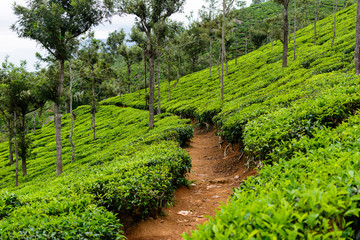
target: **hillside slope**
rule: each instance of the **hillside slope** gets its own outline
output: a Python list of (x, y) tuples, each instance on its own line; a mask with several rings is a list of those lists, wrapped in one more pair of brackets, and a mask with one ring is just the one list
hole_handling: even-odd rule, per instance
[(71, 163), (71, 149), (68, 139), (70, 127), (70, 115), (65, 115), (62, 120), (62, 132), (64, 172), (60, 177), (56, 177), (55, 129), (53, 121), (46, 125), (34, 135), (29, 135), (33, 142), (30, 157), (28, 161), (28, 175), (20, 178), (20, 186), (16, 188), (14, 179), (15, 165), (9, 166), (7, 143), (0, 146), (0, 239), (122, 239), (123, 224), (128, 224), (144, 217), (156, 215), (162, 208), (172, 201), (173, 193), (177, 186), (186, 183), (185, 176), (190, 170), (191, 164), (189, 156), (180, 146), (190, 139), (193, 131), (190, 122), (169, 114), (158, 115), (155, 120), (156, 128), (148, 130), (147, 111), (111, 106), (101, 106), (96, 116), (97, 137), (94, 142), (92, 138), (90, 106), (81, 106), (74, 111), (76, 116), (73, 139), (76, 147), (75, 162)]
[[(360, 190), (359, 154), (360, 143), (358, 110), (360, 106), (360, 78), (356, 76), (353, 63), (355, 39), (355, 18), (356, 6), (352, 6), (338, 13), (337, 19), (337, 35), (333, 49), (331, 45), (333, 29), (333, 17), (328, 17), (318, 23), (318, 45), (314, 47), (313, 26), (309, 26), (297, 32), (296, 60), (292, 60), (293, 42), (289, 50), (289, 66), (283, 69), (281, 65), (282, 43), (275, 42), (273, 49), (268, 45), (238, 59), (238, 65), (233, 60), (229, 65), (229, 73), (225, 80), (225, 100), (220, 102), (220, 86), (216, 73), (209, 77), (209, 69), (181, 78), (176, 88), (172, 88), (172, 101), (167, 100), (166, 85), (162, 86), (162, 109), (187, 117), (196, 117), (199, 122), (216, 123), (221, 136), (230, 143), (240, 143), (241, 151), (245, 151), (249, 165), (264, 166), (257, 177), (244, 182), (239, 189), (235, 190), (233, 199), (217, 213), (216, 217), (193, 233), (192, 239), (320, 239), (330, 238), (353, 239), (359, 234)], [(146, 108), (143, 100), (133, 94), (105, 100), (102, 104), (112, 104), (142, 108)]]

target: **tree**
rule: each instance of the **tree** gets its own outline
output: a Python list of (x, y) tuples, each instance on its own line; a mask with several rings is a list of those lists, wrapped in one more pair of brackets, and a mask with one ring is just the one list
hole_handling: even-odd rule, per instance
[(223, 101), (224, 97), (224, 64), (226, 56), (225, 39), (225, 29), (226, 17), (228, 13), (229, 13), (231, 9), (233, 4), (234, 4), (235, 0), (222, 0), (222, 25), (221, 44), (221, 76), (220, 80), (221, 88), (221, 101)]
[(103, 43), (99, 40), (94, 38), (94, 33), (90, 32), (84, 42), (81, 49), (78, 52), (78, 57), (77, 68), (81, 76), (88, 84), (90, 90), (91, 108), (91, 112), (92, 118), (91, 127), (93, 131), (93, 140), (96, 141), (96, 132), (95, 117), (97, 109), (97, 104), (98, 102), (96, 90), (105, 78), (106, 76), (110, 75), (110, 64), (105, 61), (101, 56), (100, 52), (103, 47)]
[(35, 111), (42, 106), (45, 102), (41, 101), (39, 96), (42, 95), (37, 91), (36, 80), (34, 74), (27, 72), (25, 68), (26, 62), (23, 61), (19, 67), (7, 62), (4, 64), (6, 77), (4, 81), (1, 82), (0, 95), (0, 101), (3, 112), (7, 112), (8, 116), (13, 115), (13, 122), (14, 141), (16, 160), (16, 181), (18, 185), (18, 161), (20, 156), (22, 163), (22, 174), (23, 176), (27, 175), (27, 160), (29, 153), (30, 140), (27, 132), (26, 115)]
[(164, 45), (164, 50), (167, 57), (167, 68), (168, 88), (168, 101), (172, 100), (171, 99), (171, 82), (172, 76), (171, 69), (171, 65), (175, 65), (176, 64), (172, 64), (172, 60), (174, 59), (176, 51), (177, 48), (178, 50), (178, 46), (176, 43), (176, 37), (184, 30), (183, 23), (169, 20), (166, 25), (166, 29)]
[(15, 131), (14, 138), (15, 151), (16, 161), (16, 174), (15, 176), (16, 186), (20, 185), (18, 184), (18, 180), (19, 162), (18, 156), (17, 139), (17, 132), (16, 130), (17, 126), (16, 121), (17, 123), (17, 118), (16, 111), (14, 111), (14, 127)]
[(4, 93), (5, 87), (7, 87), (8, 86), (4, 85), (8, 80), (7, 71), (7, 69), (9, 65), (7, 61), (8, 58), (6, 57), (5, 61), (2, 65), (3, 68), (0, 69), (0, 94), (1, 92), (0, 99), (0, 110), (4, 123), (6, 123), (6, 126), (8, 130), (8, 134), (9, 140), (8, 139), (9, 147), (9, 164), (11, 165), (14, 163), (13, 158), (12, 140), (13, 134), (13, 126), (14, 120), (13, 111), (8, 108), (12, 106), (11, 105), (8, 100), (9, 100)]
[(290, 0), (276, 0), (277, 3), (283, 5), (283, 9), (282, 13), (283, 17), (283, 36), (282, 40), (283, 46), (283, 53), (282, 64), (282, 68), (287, 67), (287, 63), (288, 45), (288, 40), (287, 42), (289, 32), (288, 25), (288, 9)]
[[(146, 39), (146, 35), (142, 32), (135, 26), (133, 26), (131, 30), (131, 32), (129, 36), (130, 38), (129, 42), (134, 42), (138, 45), (137, 46), (141, 48), (143, 52), (143, 56), (144, 64), (143, 63), (144, 68), (143, 73), (144, 71), (144, 80), (145, 96), (147, 93), (147, 67), (146, 60), (147, 62), (146, 55), (147, 44)], [(140, 93), (141, 88), (140, 83), (141, 85), (140, 79), (140, 75), (139, 77), (139, 98), (141, 98), (141, 91)]]
[(182, 47), (182, 49), (189, 58), (190, 58), (191, 62), (191, 72), (194, 72), (199, 69), (196, 67), (200, 56), (206, 49), (207, 43), (207, 39), (202, 38), (203, 34), (203, 30), (200, 22), (198, 21), (193, 21), (188, 27), (187, 31), (183, 32), (179, 37), (181, 38), (181, 42), (179, 47)]
[(142, 56), (142, 52), (141, 48), (135, 45), (133, 45), (129, 47), (126, 45), (124, 44), (120, 47), (119, 52), (120, 54), (123, 58), (126, 64), (127, 68), (127, 77), (128, 93), (130, 93), (130, 87), (132, 82), (131, 79), (131, 66), (136, 62), (137, 62), (140, 57), (141, 54)]
[(360, 0), (357, 0), (357, 6), (356, 23), (356, 32), (355, 49), (355, 65), (356, 75), (359, 75), (360, 73)]
[[(154, 66), (155, 64), (156, 48), (155, 44), (162, 33), (166, 19), (175, 13), (181, 11), (185, 0), (116, 0), (120, 4), (119, 7), (120, 11), (129, 14), (134, 14), (136, 17), (136, 23), (139, 29), (146, 34), (147, 38), (147, 49), (146, 53), (149, 60), (149, 70), (150, 74), (149, 78), (149, 127), (150, 129), (154, 127), (154, 99), (155, 77)], [(156, 33), (156, 39), (155, 43), (151, 39), (153, 31), (154, 25), (159, 24), (158, 30)]]
[(334, 0), (335, 2), (333, 9), (334, 7), (334, 32), (332, 40), (331, 47), (332, 49), (335, 40), (336, 34), (336, 17), (338, 5), (338, 0)]
[[(107, 39), (107, 45), (108, 51), (113, 57), (114, 58), (119, 59), (119, 68), (121, 67), (120, 61), (121, 62), (120, 56), (121, 56), (120, 52), (121, 46), (122, 46), (126, 35), (123, 29), (119, 30), (121, 31), (115, 31), (109, 34), (109, 36)], [(121, 93), (122, 85), (122, 79), (120, 76), (120, 74), (121, 70), (119, 70), (119, 75), (118, 73), (119, 81), (119, 96), (121, 96), (122, 92)]]
[(75, 152), (75, 145), (74, 145), (72, 137), (73, 137), (73, 131), (74, 127), (73, 122), (74, 124), (73, 106), (73, 102), (72, 91), (73, 81), (74, 77), (73, 76), (71, 64), (71, 60), (69, 61), (69, 65), (70, 83), (69, 90), (70, 104), (69, 102), (70, 108), (71, 126), (69, 137), (69, 141), (72, 147), (72, 162), (74, 162)]
[(209, 65), (210, 75), (211, 78), (212, 74), (212, 44), (215, 38), (214, 34), (215, 32), (216, 24), (214, 20), (217, 13), (217, 7), (218, 1), (216, 0), (206, 0), (205, 2), (209, 5), (207, 6), (202, 6), (202, 8), (199, 12), (199, 14), (202, 20), (203, 26), (202, 26), (205, 30), (207, 37), (209, 41), (209, 52), (210, 50), (209, 57), (209, 61), (210, 67)]
[(319, 10), (320, 0), (314, 0), (314, 7), (315, 5), (314, 10), (314, 45), (316, 45), (317, 41), (317, 22)]
[(110, 16), (112, 4), (110, 0), (80, 0), (76, 1), (68, 0), (28, 0), (28, 7), (15, 4), (14, 9), (15, 13), (18, 17), (17, 22), (11, 27), (20, 37), (33, 39), (39, 43), (44, 48), (59, 62), (59, 77), (57, 85), (55, 104), (54, 108), (56, 128), (56, 149), (57, 155), (56, 166), (56, 170), (58, 177), (62, 172), (62, 155), (61, 132), (61, 118), (60, 107), (64, 81), (64, 64), (66, 60), (69, 60), (76, 46), (77, 37), (85, 33), (92, 27), (99, 24), (105, 18)]

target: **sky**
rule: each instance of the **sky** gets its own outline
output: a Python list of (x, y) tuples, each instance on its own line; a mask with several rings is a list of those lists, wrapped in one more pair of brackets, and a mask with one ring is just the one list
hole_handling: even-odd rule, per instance
[[(0, 64), (4, 61), (5, 57), (9, 55), (9, 61), (17, 65), (19, 65), (21, 60), (27, 60), (27, 68), (32, 71), (36, 62), (35, 53), (38, 52), (42, 54), (46, 53), (34, 40), (19, 38), (15, 32), (10, 29), (10, 26), (16, 22), (17, 18), (14, 14), (12, 7), (15, 0), (1, 0), (0, 9)], [(106, 39), (109, 33), (123, 28), (125, 32), (129, 32), (134, 23), (135, 17), (129, 15), (121, 17), (117, 16), (113, 17), (111, 23), (105, 23), (100, 25), (93, 29), (95, 32), (95, 37), (99, 39)], [(174, 14), (171, 18), (175, 20), (184, 22), (186, 25), (188, 22), (186, 15), (193, 11), (195, 16), (198, 11), (205, 2), (204, 0), (186, 0), (183, 13)], [(26, 5), (26, 0), (16, 0), (17, 5)]]

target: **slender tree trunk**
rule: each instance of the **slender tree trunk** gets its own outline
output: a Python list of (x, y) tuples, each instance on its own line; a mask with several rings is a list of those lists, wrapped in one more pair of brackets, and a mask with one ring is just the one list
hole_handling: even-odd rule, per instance
[(287, 9), (289, 5), (289, 0), (284, 0), (283, 13), (283, 60), (282, 67), (287, 67), (287, 62), (288, 44), (288, 14), (287, 16), (288, 12)]
[(16, 165), (16, 174), (15, 178), (16, 182), (16, 186), (20, 185), (18, 183), (19, 162), (18, 154), (17, 139), (17, 118), (16, 111), (14, 111), (14, 143), (15, 149)]
[(92, 116), (92, 120), (91, 127), (93, 131), (93, 141), (97, 140), (96, 139), (96, 130), (95, 119), (96, 107), (96, 103), (95, 96), (96, 98), (95, 87), (95, 80), (93, 77), (92, 82), (92, 110), (91, 108)]
[(160, 114), (161, 114), (161, 87), (160, 83), (161, 73), (161, 51), (159, 48), (158, 53), (158, 70), (157, 68), (158, 72), (158, 109), (157, 113)]
[(356, 24), (356, 35), (355, 52), (355, 65), (356, 75), (359, 75), (360, 73), (360, 0), (357, 0), (357, 7)]
[[(120, 98), (122, 94), (122, 79), (120, 75), (119, 77), (119, 94)], [(120, 64), (121, 60), (119, 58), (119, 76), (121, 72), (121, 70)]]
[(334, 11), (334, 32), (332, 41), (331, 45), (331, 49), (333, 47), (336, 35), (336, 20), (337, 8), (338, 2), (339, 1), (335, 0)]
[(246, 35), (245, 40), (245, 44), (246, 42), (245, 47), (245, 54), (248, 54), (248, 39)]
[(218, 76), (219, 80), (219, 84), (221, 84), (221, 73), (220, 68), (221, 70), (220, 66), (221, 62), (221, 53), (222, 55), (221, 51), (221, 47), (220, 46), (219, 53), (219, 57), (217, 63)]
[(141, 97), (141, 61), (139, 61), (138, 66), (138, 76), (139, 84), (138, 86), (139, 90), (138, 88), (139, 94), (139, 100)]
[(33, 133), (36, 134), (36, 111), (34, 111), (33, 126), (34, 124), (33, 129)]
[(210, 77), (212, 77), (212, 39), (210, 39), (210, 62), (209, 60), (210, 68)]
[(22, 175), (25, 176), (27, 175), (27, 162), (26, 155), (27, 147), (25, 142), (26, 140), (26, 129), (27, 129), (25, 125), (25, 118), (26, 114), (22, 114), (21, 119), (21, 130), (20, 134), (21, 140), (19, 141), (23, 143), (22, 145), (21, 143), (22, 152), (21, 150), (22, 170)]
[(271, 55), (273, 52), (273, 39), (271, 39)]
[(144, 52), (144, 79), (145, 79), (144, 83), (145, 93), (145, 97), (147, 94), (147, 59), (145, 51)]
[(71, 126), (69, 138), (70, 143), (72, 147), (72, 162), (74, 162), (75, 152), (75, 146), (72, 139), (73, 133), (73, 129), (74, 129), (73, 125), (74, 121), (73, 108), (72, 89), (73, 81), (73, 77), (71, 65), (71, 61), (69, 61), (69, 65), (70, 81), (69, 92), (70, 102), (69, 102), (71, 122)]
[(289, 0), (289, 4), (290, 6), (288, 8), (288, 33), (289, 31), (288, 38), (288, 42), (290, 45), (291, 41), (291, 33), (290, 35), (291, 31), (291, 0)]
[(228, 74), (228, 61), (227, 56), (225, 56), (226, 70), (226, 77)]
[(147, 50), (149, 57), (149, 129), (152, 129), (154, 126), (154, 97), (155, 79), (155, 74), (154, 69), (155, 63), (153, 47), (151, 45), (151, 32), (148, 31), (147, 34)]
[(296, 59), (296, 19), (297, 21), (296, 16), (296, 0), (294, 0), (294, 38), (293, 49), (294, 53), (293, 51), (294, 57), (293, 57), (295, 61)]
[(221, 76), (220, 80), (221, 90), (221, 101), (223, 101), (224, 97), (224, 64), (226, 51), (225, 46), (225, 25), (226, 7), (225, 0), (223, 0), (223, 11), (222, 28), (222, 39), (221, 44), (222, 48), (221, 55)]
[(130, 86), (131, 78), (130, 80), (131, 76), (131, 65), (127, 64), (127, 73), (128, 87), (128, 93), (130, 93)]
[(8, 121), (9, 137), (9, 159), (10, 165), (13, 165), (14, 161), (13, 162), (13, 157), (12, 142), (12, 124), (11, 117), (9, 117)]
[(56, 128), (56, 158), (57, 156), (56, 164), (57, 176), (61, 175), (63, 170), (62, 155), (61, 131), (61, 121), (60, 104), (60, 100), (62, 93), (63, 89), (64, 77), (64, 60), (60, 60), (59, 63), (60, 64), (59, 79), (57, 91), (57, 100), (56, 100), (54, 108)]
[(315, 14), (314, 18), (315, 16), (314, 25), (314, 45), (316, 45), (317, 39), (317, 28), (316, 30), (317, 25), (318, 11), (318, 0), (313, 0), (315, 1), (315, 5), (314, 9), (315, 11), (314, 16)]
[(181, 58), (179, 50), (177, 53), (178, 53), (178, 63), (177, 76), (177, 80), (174, 86), (175, 89), (180, 79), (181, 75)]
[(168, 101), (171, 101), (171, 78), (170, 73), (171, 75), (170, 68), (170, 59), (171, 61), (170, 56), (169, 54), (168, 59)]

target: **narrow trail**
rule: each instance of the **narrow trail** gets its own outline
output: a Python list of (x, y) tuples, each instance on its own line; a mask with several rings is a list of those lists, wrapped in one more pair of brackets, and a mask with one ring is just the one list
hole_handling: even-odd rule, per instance
[[(239, 159), (240, 154), (228, 149), (228, 155), (224, 158), (224, 149), (219, 149), (218, 138), (213, 131), (209, 132), (203, 132), (197, 129), (194, 133), (194, 136), (186, 150), (192, 158), (192, 171), (187, 178), (193, 182), (189, 188), (183, 186), (176, 190), (175, 197), (174, 206), (164, 209), (165, 215), (155, 219), (151, 218), (147, 220), (140, 222), (132, 227), (127, 231), (126, 235), (129, 240), (175, 240), (182, 239), (181, 234), (185, 232), (189, 233), (196, 228), (197, 225), (207, 221), (206, 216), (213, 216), (216, 214), (215, 210), (221, 206), (221, 202), (226, 203), (229, 197), (233, 193), (232, 188), (238, 187), (242, 181), (251, 175), (255, 174), (256, 170), (247, 170), (244, 166), (244, 159)], [(189, 211), (188, 215), (184, 216), (177, 213), (181, 211)]]

